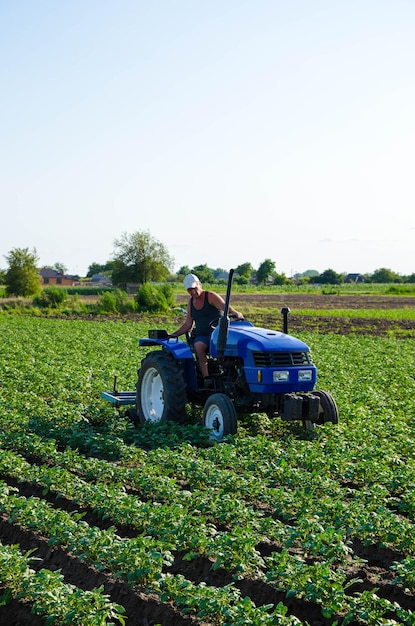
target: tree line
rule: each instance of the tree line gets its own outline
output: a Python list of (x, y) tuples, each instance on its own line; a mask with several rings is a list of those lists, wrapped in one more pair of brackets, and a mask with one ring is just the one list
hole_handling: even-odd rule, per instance
[[(191, 267), (183, 266), (174, 274), (174, 260), (165, 245), (152, 236), (149, 231), (138, 231), (130, 234), (124, 232), (120, 238), (115, 240), (113, 256), (104, 265), (94, 262), (89, 266), (86, 278), (90, 278), (97, 274), (104, 274), (115, 287), (123, 288), (130, 283), (142, 285), (152, 282), (171, 282), (180, 281), (187, 273), (195, 273), (203, 283), (225, 283), (229, 272), (222, 268), (211, 268), (204, 264)], [(308, 270), (290, 277), (276, 271), (276, 262), (270, 259), (264, 259), (256, 269), (249, 261), (235, 267), (235, 283), (242, 285), (253, 284), (262, 285), (273, 284), (277, 285), (292, 284), (324, 284), (337, 285), (349, 281), (375, 283), (415, 283), (415, 272), (405, 277), (387, 268), (379, 268), (371, 274), (340, 274), (329, 268), (321, 273), (314, 270)], [(21, 296), (30, 296), (39, 294), (41, 290), (38, 263), (40, 262), (35, 248), (31, 251), (27, 248), (14, 248), (5, 256), (8, 266), (6, 270), (0, 270), (0, 283), (6, 286), (6, 295)], [(65, 265), (56, 262), (53, 267), (62, 274), (66, 273)]]

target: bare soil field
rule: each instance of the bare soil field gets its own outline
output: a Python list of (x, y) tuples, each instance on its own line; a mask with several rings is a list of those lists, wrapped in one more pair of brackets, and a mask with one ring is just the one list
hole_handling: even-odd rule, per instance
[(281, 306), (289, 306), (295, 309), (313, 308), (317, 309), (390, 309), (403, 308), (408, 306), (415, 307), (415, 298), (410, 296), (347, 295), (298, 293), (290, 294), (236, 294), (232, 295), (232, 301), (236, 306), (238, 301), (247, 303), (258, 306), (271, 306), (275, 305), (277, 312)]
[[(363, 309), (388, 309), (415, 308), (415, 298), (402, 296), (334, 295), (293, 293), (295, 294), (236, 294), (232, 296), (232, 305), (243, 313), (247, 310), (255, 309), (255, 313), (248, 313), (245, 318), (258, 326), (280, 329), (282, 325), (281, 307), (289, 307), (291, 312), (288, 319), (289, 331), (293, 333), (305, 330), (324, 333), (328, 332), (342, 334), (352, 333), (385, 336), (392, 332), (398, 334), (402, 338), (414, 336), (415, 324), (414, 320), (392, 320), (377, 318), (365, 318), (351, 315), (347, 317), (334, 317), (329, 315), (325, 316), (320, 314), (300, 315), (295, 312), (304, 309), (320, 311), (322, 310), (346, 309), (359, 311)], [(187, 301), (187, 295), (177, 297), (178, 303), (184, 306)], [(257, 310), (262, 308), (268, 312), (262, 313)], [(275, 313), (269, 312), (273, 308)]]

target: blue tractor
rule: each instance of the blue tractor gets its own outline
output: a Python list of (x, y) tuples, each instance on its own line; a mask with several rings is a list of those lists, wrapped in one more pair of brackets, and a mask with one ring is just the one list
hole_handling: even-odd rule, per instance
[(302, 422), (306, 429), (328, 422), (336, 424), (338, 420), (338, 410), (334, 399), (330, 393), (316, 389), (316, 368), (312, 360), (309, 348), (304, 342), (288, 334), (287, 323), (289, 308), (282, 309), (283, 319), (283, 332), (257, 327), (245, 320), (231, 320), (228, 315), (233, 269), (229, 274), (224, 313), (218, 320), (212, 320), (213, 330), (210, 341), (208, 364), (213, 387), (206, 389), (199, 374), (191, 344), (191, 336), (185, 342), (175, 338), (170, 338), (165, 330), (149, 330), (148, 337), (139, 340), (139, 346), (154, 348), (144, 358), (138, 371), (138, 378), (135, 392), (118, 392), (114, 381), (114, 390), (101, 395), (116, 406), (131, 405), (127, 413), (136, 426), (140, 423), (170, 420), (179, 423), (183, 421), (187, 404), (203, 407), (203, 425), (210, 430), (212, 440), (218, 442), (225, 436), (237, 432), (237, 415), (262, 412), (270, 416), (279, 416), (282, 420)]

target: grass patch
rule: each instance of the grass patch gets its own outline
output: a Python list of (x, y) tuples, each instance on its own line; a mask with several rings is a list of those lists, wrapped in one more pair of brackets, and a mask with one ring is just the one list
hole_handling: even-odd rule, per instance
[(403, 307), (405, 308), (393, 309), (310, 309), (303, 309), (295, 310), (295, 315), (321, 316), (332, 317), (355, 318), (380, 319), (395, 320), (415, 320), (415, 307)]

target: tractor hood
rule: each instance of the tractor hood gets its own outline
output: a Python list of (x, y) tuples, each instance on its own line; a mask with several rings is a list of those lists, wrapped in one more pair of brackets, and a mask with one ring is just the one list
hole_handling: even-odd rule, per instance
[[(309, 352), (309, 347), (302, 341), (290, 335), (277, 331), (254, 326), (250, 322), (242, 321), (236, 321), (230, 323), (225, 353), (224, 357), (239, 357), (246, 361), (247, 357), (253, 353), (260, 352)], [(210, 347), (210, 352), (213, 357), (217, 357), (217, 351), (216, 346), (219, 329), (217, 328), (212, 332)]]

